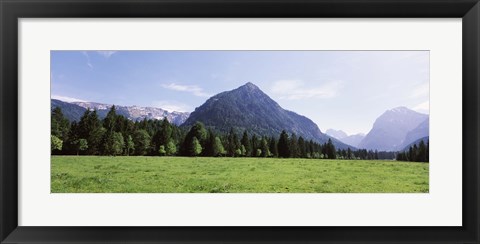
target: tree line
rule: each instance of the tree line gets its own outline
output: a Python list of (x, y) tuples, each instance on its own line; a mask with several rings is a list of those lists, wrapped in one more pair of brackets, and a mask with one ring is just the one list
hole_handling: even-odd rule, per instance
[(403, 151), (397, 153), (396, 160), (401, 161), (423, 162), (429, 162), (429, 142), (425, 143), (422, 139), (418, 144), (411, 145), (408, 150)]
[(58, 155), (106, 155), (115, 156), (119, 155), (179, 156), (199, 156), (260, 157), (338, 159), (395, 159), (395, 152), (382, 152), (367, 150), (336, 149), (331, 139), (322, 144), (299, 137), (294, 133), (288, 133), (284, 130), (277, 136), (261, 136), (244, 131), (239, 136), (233, 128), (227, 133), (219, 133), (205, 126), (200, 122), (195, 123), (190, 129), (181, 128), (171, 123), (165, 118), (161, 120), (150, 120), (132, 121), (123, 116), (116, 113), (116, 107), (112, 106), (104, 119), (99, 119), (97, 111), (87, 109), (78, 122), (74, 120), (70, 123), (63, 115), (61, 108), (57, 107), (52, 110), (51, 123), (51, 153)]

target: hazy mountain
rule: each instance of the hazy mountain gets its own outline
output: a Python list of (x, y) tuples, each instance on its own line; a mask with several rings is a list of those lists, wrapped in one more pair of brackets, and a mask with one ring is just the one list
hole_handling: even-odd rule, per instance
[[(273, 100), (252, 83), (246, 83), (245, 85), (233, 90), (220, 93), (208, 99), (204, 104), (197, 108), (191, 113), (189, 117), (182, 126), (186, 127), (191, 126), (197, 121), (203, 122), (206, 126), (218, 131), (227, 132), (233, 127), (237, 132), (241, 133), (246, 129), (251, 133), (255, 133), (259, 135), (278, 136), (284, 128), (289, 133), (294, 132), (299, 137), (301, 136), (308, 140), (313, 140), (322, 143), (326, 142), (330, 137), (320, 131), (317, 125), (308, 118), (282, 108)], [(337, 148), (347, 148), (348, 146), (336, 139), (331, 138)]]
[(427, 137), (423, 137), (416, 140), (406, 145), (402, 148), (401, 147), (400, 151), (408, 151), (410, 147), (410, 146), (417, 145), (417, 148), (421, 140), (422, 141), (423, 141), (426, 145), (428, 141), (429, 143), (429, 136), (425, 136)]
[(419, 113), (404, 107), (399, 107), (387, 111), (377, 118), (371, 130), (360, 143), (358, 147), (363, 148), (382, 151), (391, 151), (398, 150), (403, 144), (407, 134), (418, 126), (428, 118), (428, 115)]
[[(117, 114), (122, 115), (129, 119), (134, 121), (146, 119), (156, 119), (161, 120), (166, 117), (170, 122), (179, 125), (183, 123), (188, 117), (190, 113), (182, 112), (169, 112), (163, 109), (159, 108), (148, 107), (128, 106), (121, 106), (115, 105)], [(110, 109), (112, 105), (93, 102), (72, 102), (70, 103), (54, 99), (51, 99), (51, 105), (52, 109), (55, 107), (60, 107), (66, 118), (72, 121), (78, 121), (85, 111), (87, 109), (96, 109), (100, 119), (104, 118)]]
[(365, 136), (366, 135), (362, 133), (351, 135), (349, 135), (343, 131), (342, 130), (328, 129), (326, 132), (326, 134), (337, 139), (346, 144), (354, 147), (358, 147), (359, 143), (362, 141)]
[(341, 130), (329, 129), (327, 130), (326, 130), (325, 134), (329, 135), (330, 136), (340, 140), (348, 136), (345, 132)]
[(346, 144), (350, 145), (354, 147), (358, 147), (361, 141), (365, 138), (365, 134), (361, 133), (357, 134), (356, 134), (345, 137), (339, 140)]
[(402, 149), (406, 147), (414, 142), (419, 140), (419, 139), (428, 137), (429, 135), (429, 120), (427, 117), (427, 119), (422, 122), (422, 123), (412, 130), (408, 132), (402, 144), (398, 149)]

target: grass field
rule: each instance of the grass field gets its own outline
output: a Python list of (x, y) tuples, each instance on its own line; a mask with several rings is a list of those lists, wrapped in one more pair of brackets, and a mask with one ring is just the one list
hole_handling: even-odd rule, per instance
[(370, 193), (429, 192), (429, 164), (385, 161), (290, 159), (250, 158), (217, 158), (157, 157), (116, 157), (94, 156), (52, 156), (51, 173), (51, 193), (72, 193), (76, 192), (91, 193), (223, 193), (227, 192), (238, 193), (289, 193)]

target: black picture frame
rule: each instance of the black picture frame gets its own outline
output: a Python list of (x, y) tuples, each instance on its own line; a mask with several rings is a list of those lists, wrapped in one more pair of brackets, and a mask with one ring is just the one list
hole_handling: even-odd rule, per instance
[[(266, 0), (123, 0), (116, 1), (100, 0), (0, 0), (1, 59), (0, 64), (0, 168), (1, 172), (0, 191), (0, 243), (7, 243), (174, 243), (199, 242), (208, 243), (341, 243), (479, 243), (479, 177), (479, 121), (480, 19), (480, 5), (478, 0)], [(57, 17), (74, 18), (100, 18), (203, 17), (227, 18), (236, 17), (248, 18), (255, 17), (265, 18), (272, 17), (346, 18), (350, 17), (453, 18), (462, 18), (462, 42), (463, 82), (462, 86), (463, 138), (463, 226), (459, 227), (255, 227), (28, 227), (18, 226), (18, 84), (18, 27), (17, 22), (19, 18), (59, 18)]]

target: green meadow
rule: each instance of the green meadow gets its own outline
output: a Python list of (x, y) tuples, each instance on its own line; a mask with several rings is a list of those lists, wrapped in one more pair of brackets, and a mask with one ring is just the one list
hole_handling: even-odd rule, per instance
[(425, 193), (429, 192), (429, 163), (423, 163), (387, 161), (307, 159), (250, 158), (210, 157), (145, 157), (137, 156), (123, 157), (93, 156), (52, 156), (51, 169), (51, 193), (58, 193)]

